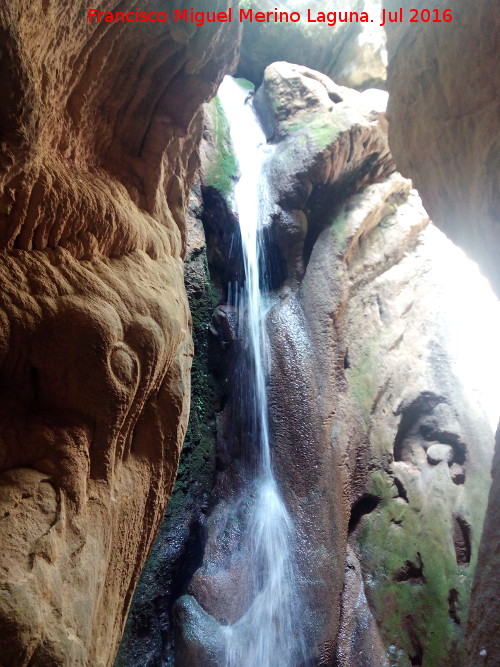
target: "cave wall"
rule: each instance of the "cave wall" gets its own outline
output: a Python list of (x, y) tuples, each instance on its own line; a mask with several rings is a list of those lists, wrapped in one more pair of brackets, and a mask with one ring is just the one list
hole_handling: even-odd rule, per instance
[(140, 578), (132, 603), (115, 667), (152, 667), (157, 664), (173, 665), (175, 660), (175, 646), (173, 608), (176, 601), (184, 591), (193, 573), (201, 563), (205, 539), (205, 519), (208, 512), (217, 469), (221, 467), (221, 449), (217, 447), (217, 439), (223, 440), (225, 436), (222, 417), (230, 388), (232, 345), (230, 314), (226, 305), (228, 284), (242, 279), (241, 240), (237, 223), (227, 204), (234, 186), (238, 166), (229, 139), (229, 128), (218, 97), (203, 106), (203, 137), (200, 147), (200, 172), (192, 188), (186, 217), (187, 247), (184, 278), (192, 317), (194, 350), (192, 373), (192, 399), (189, 421), (173, 492), (162, 524)]
[[(200, 104), (214, 93), (225, 69), (232, 68), (238, 44), (238, 25), (211, 24), (201, 28), (191, 25), (88, 23), (85, 4), (20, 0), (0, 6), (0, 129), (3, 152), (0, 161), (0, 453), (1, 554), (0, 561), (0, 648), (6, 665), (109, 665), (114, 657), (134, 588), (172, 489), (187, 421), (192, 345), (182, 263), (186, 244), (184, 209), (198, 162), (197, 147), (201, 132)], [(175, 3), (150, 0), (141, 8), (148, 11), (170, 11)], [(117, 10), (110, 0), (101, 3), (100, 10)], [(136, 4), (125, 2), (119, 10), (134, 10)]]
[[(453, 8), (453, 22), (446, 24), (392, 24), (387, 27), (389, 56), (388, 87), (391, 95), (389, 109), (390, 144), (398, 166), (404, 174), (412, 178), (436, 224), (478, 264), (499, 296), (500, 290), (499, 144), (498, 121), (500, 117), (500, 83), (498, 31), (499, 27), (497, 6), (494, 0), (479, 0), (473, 3), (462, 0), (451, 3), (439, 2), (433, 6)], [(496, 573), (500, 566), (498, 551), (498, 527), (500, 520), (500, 486), (498, 482), (500, 446), (498, 435), (493, 473), (493, 481), (479, 557), (469, 619), (469, 666), (500, 664), (499, 588)], [(425, 2), (399, 2), (384, 0), (385, 8), (392, 9), (400, 6), (425, 7)]]
[[(500, 115), (500, 74), (498, 66), (498, 8), (495, 0), (455, 0), (451, 3), (440, 0), (432, 5), (441, 10), (452, 6), (453, 22), (387, 24), (389, 58), (388, 83), (390, 98), (388, 111), (390, 145), (400, 171), (413, 180), (431, 217), (450, 239), (465, 249), (469, 256), (480, 265), (496, 291), (500, 294), (500, 222), (498, 213), (500, 140), (498, 134), (498, 119)], [(389, 11), (403, 6), (408, 21), (410, 7), (421, 8), (427, 5), (423, 2), (385, 0), (384, 5)]]

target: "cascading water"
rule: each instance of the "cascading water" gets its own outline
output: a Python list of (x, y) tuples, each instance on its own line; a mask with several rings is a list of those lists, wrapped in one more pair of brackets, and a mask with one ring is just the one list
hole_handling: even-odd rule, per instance
[(226, 667), (290, 667), (303, 661), (303, 638), (301, 630), (301, 614), (293, 562), (293, 524), (282, 499), (273, 473), (268, 418), (268, 404), (266, 386), (266, 373), (268, 354), (265, 324), (266, 302), (266, 285), (261, 285), (260, 272), (262, 245), (262, 226), (268, 212), (265, 170), (272, 148), (267, 144), (252, 107), (247, 98), (248, 92), (227, 76), (219, 89), (219, 98), (229, 121), (232, 145), (240, 166), (240, 178), (235, 187), (235, 201), (241, 232), (246, 281), (244, 291), (240, 299), (240, 312), (245, 321), (242, 330), (246, 332), (251, 373), (248, 379), (247, 405), (253, 433), (260, 453), (255, 482), (255, 500), (248, 527), (251, 532), (252, 556), (248, 568), (252, 602), (243, 616), (234, 624), (225, 628)]

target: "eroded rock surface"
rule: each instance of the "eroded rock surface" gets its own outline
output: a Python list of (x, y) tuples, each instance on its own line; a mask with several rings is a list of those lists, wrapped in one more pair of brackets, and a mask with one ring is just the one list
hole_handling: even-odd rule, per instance
[[(327, 7), (319, 0), (296, 0), (279, 10), (301, 12), (301, 21), (295, 23), (291, 21), (261, 23), (245, 21), (244, 25), (241, 50), (237, 74), (252, 81), (257, 85), (261, 84), (266, 67), (274, 62), (283, 60), (312, 68), (325, 74), (343, 85), (362, 90), (373, 86), (385, 88), (387, 58), (385, 33), (379, 24), (381, 0), (351, 0), (338, 4), (334, 3)], [(272, 0), (259, 0), (250, 4), (256, 10), (275, 12), (276, 4)], [(364, 10), (376, 18), (373, 23), (356, 22), (354, 14), (350, 22), (350, 11), (356, 11), (359, 18)], [(319, 11), (327, 15), (331, 24), (316, 21)], [(308, 22), (308, 9), (311, 13), (311, 22)]]
[[(391, 92), (390, 115), (390, 143), (399, 168), (414, 180), (434, 221), (479, 264), (499, 296), (500, 292), (499, 142), (498, 123), (500, 116), (500, 83), (498, 31), (498, 13), (495, 0), (479, 0), (473, 3), (460, 0), (452, 3), (453, 21), (449, 23), (389, 25), (387, 30), (389, 55), (388, 88)], [(499, 597), (498, 578), (493, 575), (500, 567), (498, 552), (498, 527), (500, 523), (499, 462), (500, 445), (497, 445), (491, 493), (469, 616), (469, 666), (500, 664)], [(397, 2), (385, 0), (386, 9), (415, 7), (419, 9), (426, 6), (424, 2)], [(445, 10), (447, 3), (440, 2), (435, 6)]]
[[(215, 24), (201, 30), (192, 25), (88, 23), (83, 3), (65, 4), (19, 1), (0, 7), (1, 88), (0, 231), (0, 482), (0, 645), (3, 662), (9, 665), (109, 665), (113, 659), (136, 581), (150, 547), (172, 486), (187, 421), (192, 347), (182, 262), (186, 233), (183, 217), (188, 191), (198, 163), (197, 146), (201, 131), (199, 107), (214, 91), (225, 67), (231, 64), (237, 44), (236, 28)], [(174, 3), (148, 0), (142, 10), (171, 11)], [(116, 11), (112, 2), (103, 2), (99, 9)]]
[[(278, 143), (269, 168), (274, 203), (264, 238), (282, 277), (274, 282), (267, 327), (273, 353), (268, 381), (273, 452), (277, 477), (297, 530), (296, 560), (305, 609), (309, 657), (322, 663), (347, 666), (429, 664), (443, 666), (463, 660), (465, 614), (486, 503), (493, 434), (485, 415), (457, 378), (447, 334), (457, 327), (447, 321), (445, 282), (438, 266), (452, 245), (433, 227), (411, 183), (396, 173), (387, 142), (383, 92), (360, 93), (336, 85), (317, 72), (279, 62), (269, 68), (254, 99), (268, 136)], [(176, 610), (180, 664), (190, 665), (194, 655), (203, 664), (217, 663), (220, 628), (239, 619), (251, 602), (244, 596), (248, 549), (245, 529), (251, 496), (251, 445), (235, 400), (229, 399), (218, 421), (218, 470), (206, 517), (203, 562), (188, 584)], [(238, 376), (228, 390), (237, 392)], [(211, 641), (203, 639), (209, 626)]]
[[(453, 22), (408, 23), (410, 6), (417, 9), (428, 7), (424, 2), (384, 0), (385, 9), (404, 8), (406, 19), (404, 24), (389, 24), (387, 28), (389, 57), (388, 86), (391, 95), (388, 112), (390, 123), (390, 144), (399, 169), (414, 181), (430, 214), (440, 228), (478, 263), (496, 290), (500, 294), (500, 236), (498, 164), (500, 149), (498, 126), (500, 114), (500, 74), (498, 66), (498, 12), (495, 0), (479, 0), (473, 3), (463, 0), (452, 3)], [(443, 1), (434, 5), (441, 11), (450, 6)]]

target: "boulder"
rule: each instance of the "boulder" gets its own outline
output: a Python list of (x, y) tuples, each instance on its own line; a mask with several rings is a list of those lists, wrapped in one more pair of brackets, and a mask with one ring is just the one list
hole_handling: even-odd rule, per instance
[(444, 462), (451, 465), (453, 458), (453, 450), (451, 446), (447, 445), (440, 444), (436, 444), (430, 446), (427, 450), (427, 458), (428, 462), (432, 465), (437, 465), (442, 462)]

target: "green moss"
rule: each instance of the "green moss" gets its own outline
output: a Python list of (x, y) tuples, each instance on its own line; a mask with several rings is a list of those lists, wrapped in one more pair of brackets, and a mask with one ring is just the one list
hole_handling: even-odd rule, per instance
[(230, 196), (234, 187), (234, 183), (238, 170), (238, 164), (230, 143), (228, 122), (223, 109), (219, 98), (215, 97), (208, 105), (213, 140), (215, 148), (215, 153), (214, 158), (209, 164), (205, 178), (205, 185), (217, 189), (227, 201)]
[(248, 80), (249, 79), (241, 78), (235, 78), (236, 83), (242, 88), (245, 90), (251, 91), (251, 92), (255, 91), (255, 84)]
[(200, 292), (189, 298), (193, 324), (194, 355), (191, 376), (191, 411), (174, 490), (167, 514), (175, 512), (178, 507), (184, 505), (183, 498), (194, 482), (208, 490), (212, 484), (215, 465), (215, 412), (214, 399), (220, 392), (215, 379), (209, 368), (208, 351), (208, 334), (212, 312), (219, 301), (219, 294), (210, 282), (206, 256), (204, 254), (205, 272), (206, 280)]
[[(363, 568), (371, 573), (367, 580), (367, 594), (379, 622), (382, 636), (394, 655), (390, 665), (408, 664), (401, 658), (416, 653), (410, 637), (418, 637), (423, 650), (423, 667), (446, 667), (451, 664), (463, 664), (463, 631), (465, 620), (461, 609), (468, 596), (472, 575), (471, 568), (460, 567), (456, 563), (452, 541), (449, 508), (437, 498), (428, 501), (421, 511), (399, 499), (390, 477), (385, 472), (377, 471), (372, 474), (370, 492), (383, 499), (376, 511), (365, 518), (363, 528), (357, 539)], [(396, 582), (394, 574), (407, 561), (417, 564), (419, 557), (420, 553), (423, 578)], [(461, 618), (461, 625), (456, 624), (450, 615), (448, 598), (451, 589), (457, 590), (460, 603), (457, 613)]]
[(372, 408), (378, 388), (378, 366), (376, 361), (379, 356), (375, 353), (376, 341), (374, 341), (371, 346), (366, 348), (361, 358), (357, 364), (346, 371), (346, 375), (352, 394), (358, 403), (366, 425), (368, 428), (370, 421)]
[(320, 113), (316, 113), (318, 112), (304, 115), (285, 124), (286, 130), (291, 134), (299, 133), (307, 135), (311, 148), (315, 151), (320, 151), (332, 144), (336, 141), (341, 131), (346, 127), (343, 118), (336, 118), (334, 114)]

